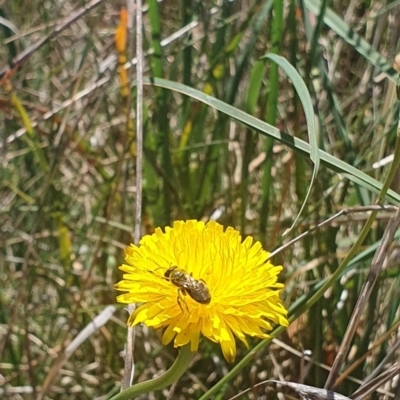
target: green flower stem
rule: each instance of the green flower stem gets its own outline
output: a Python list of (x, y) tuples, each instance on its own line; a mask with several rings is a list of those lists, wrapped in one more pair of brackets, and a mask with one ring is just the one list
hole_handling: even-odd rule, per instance
[(190, 343), (180, 348), (178, 356), (172, 366), (164, 374), (157, 378), (134, 385), (114, 396), (109, 400), (129, 400), (141, 394), (148, 393), (153, 391), (160, 390), (170, 385), (179, 379), (186, 371), (193, 357), (194, 353), (190, 349)]
[(252, 349), (219, 381), (198, 400), (205, 400), (211, 398), (215, 398), (216, 393), (228, 382), (235, 376), (248, 364), (254, 359), (259, 351), (270, 343), (274, 337), (278, 336), (281, 333), (287, 328), (285, 327), (279, 326), (271, 333), (271, 337), (262, 341)]

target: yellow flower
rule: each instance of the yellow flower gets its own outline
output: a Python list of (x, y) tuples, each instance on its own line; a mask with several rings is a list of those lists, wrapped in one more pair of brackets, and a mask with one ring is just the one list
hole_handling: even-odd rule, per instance
[(269, 253), (263, 250), (260, 243), (248, 236), (243, 242), (238, 231), (230, 227), (224, 231), (222, 226), (214, 221), (206, 223), (194, 220), (174, 222), (173, 228), (167, 227), (164, 232), (158, 227), (154, 234), (144, 236), (138, 246), (131, 244), (125, 251), (125, 263), (119, 268), (125, 272), (122, 280), (114, 286), (118, 290), (127, 292), (117, 297), (117, 301), (123, 303), (143, 303), (129, 316), (128, 325), (132, 326), (141, 323), (154, 328), (166, 327), (162, 340), (163, 344), (167, 344), (174, 339), (174, 346), (179, 347), (191, 343), (191, 351), (197, 351), (201, 334), (215, 342), (220, 343), (224, 356), (231, 363), (236, 355), (235, 335), (248, 347), (245, 335), (263, 338), (270, 337), (263, 331), (272, 329), (270, 321), (287, 327), (286, 311), (279, 297), (283, 285), (277, 282), (277, 277), (283, 266), (274, 266), (268, 261)]

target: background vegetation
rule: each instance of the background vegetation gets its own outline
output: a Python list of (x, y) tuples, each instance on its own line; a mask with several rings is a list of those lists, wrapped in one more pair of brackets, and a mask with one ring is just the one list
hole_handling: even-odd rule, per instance
[[(299, 0), (270, 1), (148, 0), (144, 12), (145, 75), (170, 81), (144, 87), (143, 235), (179, 219), (216, 219), (258, 239), (271, 251), (347, 207), (373, 205), (392, 164), (373, 164), (394, 154), (399, 110), (395, 94), (396, 71), (399, 66), (400, 1), (368, 0)], [(0, 215), (0, 396), (9, 399), (105, 399), (118, 392), (122, 374), (127, 312), (120, 307), (107, 323), (71, 352), (67, 345), (108, 305), (116, 303), (113, 285), (120, 277), (117, 267), (123, 260), (123, 248), (132, 241), (136, 192), (135, 69), (126, 65), (132, 84), (131, 96), (127, 96), (121, 83), (114, 38), (124, 1), (14, 1), (0, 2), (0, 82), (0, 150), (1, 170)], [(227, 399), (264, 380), (273, 378), (323, 387), (348, 323), (388, 220), (388, 212), (379, 213), (356, 256), (314, 304), (305, 303), (324, 278), (332, 276), (357, 240), (368, 217), (367, 213), (344, 215), (277, 254), (272, 261), (284, 264), (285, 305), (302, 304), (296, 321), (268, 347), (264, 348), (228, 382), (221, 386), (212, 398)], [(392, 246), (374, 287), (344, 363), (340, 384), (333, 389), (348, 396), (366, 379), (378, 375), (399, 360), (400, 272), (398, 250)], [(141, 398), (199, 399), (233, 368), (222, 357), (219, 347), (204, 341), (188, 372), (171, 388)], [(176, 355), (176, 349), (160, 345), (160, 334), (139, 326), (135, 335), (135, 381), (150, 379), (166, 370)], [(299, 398), (293, 390), (266, 383), (239, 397), (252, 399)], [(387, 399), (400, 396), (398, 379), (389, 380), (369, 398)], [(261, 59), (266, 53), (276, 53), (287, 59), (300, 76), (289, 76), (270, 59)], [(400, 205), (400, 174), (396, 171), (391, 187), (382, 204)], [(297, 226), (283, 237), (298, 215), (310, 185), (313, 168), (319, 157), (322, 163)], [(303, 105), (292, 84), (301, 77), (312, 98)], [(293, 137), (312, 143), (333, 157), (318, 152), (311, 163), (305, 147)], [(133, 59), (134, 29), (130, 29), (127, 57)], [(257, 127), (239, 109), (269, 124)], [(66, 20), (90, 5), (94, 6), (67, 25)], [(248, 351), (239, 345), (238, 363)], [(315, 126), (306, 123), (307, 106)], [(18, 57), (25, 49), (32, 50), (29, 58)], [(206, 94), (224, 102), (214, 104)], [(48, 37), (40, 46), (31, 47)]]

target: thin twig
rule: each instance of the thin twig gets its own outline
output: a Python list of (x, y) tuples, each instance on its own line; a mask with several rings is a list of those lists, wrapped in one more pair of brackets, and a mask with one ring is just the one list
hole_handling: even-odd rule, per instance
[[(365, 283), (362, 288), (344, 337), (333, 365), (330, 373), (325, 384), (326, 389), (332, 388), (336, 383), (342, 365), (350, 347), (350, 345), (369, 297), (372, 291), (387, 255), (388, 250), (390, 245), (393, 240), (396, 230), (400, 223), (400, 206), (395, 215), (391, 217), (384, 232), (381, 243), (377, 249), (368, 275)], [(377, 205), (382, 202), (397, 171), (400, 166), (400, 119), (398, 125), (393, 164), (383, 184), (377, 200)], [(374, 211), (371, 215), (372, 220), (367, 222), (363, 229), (366, 235), (378, 211)], [(360, 239), (363, 232), (360, 233)]]
[[(83, 99), (97, 89), (100, 89), (112, 80), (112, 76), (100, 76), (108, 69), (112, 70), (115, 68), (117, 61), (117, 55), (111, 55), (99, 63), (99, 70), (101, 73), (90, 83), (73, 97), (66, 100), (53, 108), (41, 116), (41, 121), (47, 120), (73, 103), (75, 103), (79, 100)], [(199, 23), (190, 23), (160, 42), (161, 47), (166, 47), (172, 44), (186, 34), (189, 34)], [(24, 127), (17, 130), (14, 134), (8, 135), (5, 139), (7, 144), (13, 142), (26, 133), (26, 128)], [(135, 56), (123, 66), (125, 69), (129, 69), (133, 66), (137, 64), (137, 57)], [(33, 119), (32, 124), (33, 128), (37, 126), (39, 122), (34, 120)], [(145, 53), (146, 56), (153, 53), (152, 48)], [(0, 150), (4, 147), (3, 143), (0, 143)], [(210, 14), (211, 15), (215, 14), (213, 10)], [(136, 83), (136, 82), (132, 83), (133, 87)], [(89, 4), (85, 7), (88, 8)], [(201, 38), (197, 38), (199, 41)]]
[(237, 399), (241, 397), (246, 393), (260, 386), (265, 385), (269, 383), (275, 383), (279, 385), (288, 387), (297, 392), (303, 399), (312, 400), (350, 400), (350, 398), (334, 392), (323, 389), (317, 388), (312, 386), (291, 382), (272, 380), (265, 380), (265, 381), (258, 383), (247, 389), (230, 398), (229, 400), (233, 400)]
[[(143, 102), (143, 60), (142, 37), (142, 4), (141, 0), (136, 0), (136, 57), (137, 61), (136, 66), (137, 90), (136, 115), (136, 191), (135, 214), (135, 225), (133, 235), (134, 243), (138, 245), (141, 235), (142, 198), (142, 174), (143, 152), (143, 130), (142, 126)], [(133, 363), (134, 327), (128, 327), (126, 348), (125, 355), (124, 376), (122, 382), (121, 389), (124, 390), (132, 385), (134, 367)], [(129, 304), (128, 309), (130, 315), (134, 310), (134, 304)], [(128, 10), (134, 8), (128, 5)]]
[(331, 371), (326, 383), (325, 388), (335, 387), (335, 381), (339, 373), (340, 368), (348, 351), (355, 332), (370, 295), (376, 282), (378, 276), (382, 268), (384, 261), (387, 256), (389, 248), (393, 240), (396, 231), (400, 223), (400, 208), (398, 208), (396, 214), (391, 217), (384, 232), (381, 242), (375, 253), (370, 270), (361, 291), (348, 326), (334, 363)]
[(400, 373), (400, 362), (397, 362), (376, 378), (372, 380), (365, 385), (360, 388), (350, 396), (353, 399), (360, 400), (366, 398), (370, 394), (376, 391), (380, 387)]
[(389, 205), (384, 206), (376, 205), (369, 206), (358, 206), (344, 209), (335, 214), (329, 218), (310, 229), (281, 246), (275, 250), (270, 254), (269, 259), (292, 245), (306, 236), (332, 223), (336, 219), (344, 215), (349, 215), (349, 214), (365, 212), (376, 211), (385, 211), (394, 212), (398, 210), (398, 207)]
[(40, 39), (31, 45), (22, 52), (13, 58), (8, 65), (4, 66), (0, 71), (0, 81), (6, 73), (7, 76), (13, 73), (31, 57), (37, 50), (64, 30), (73, 23), (79, 19), (87, 13), (92, 9), (100, 4), (104, 0), (93, 0), (69, 16), (62, 21), (54, 27), (50, 34), (45, 37)]
[(41, 392), (37, 395), (37, 400), (42, 400), (45, 396), (51, 384), (56, 377), (59, 371), (66, 362), (81, 344), (89, 337), (95, 332), (109, 321), (113, 315), (116, 309), (114, 306), (107, 306), (69, 343), (59, 355), (55, 361), (47, 375), (45, 380), (41, 388)]
[[(345, 379), (351, 379), (351, 373), (367, 358), (379, 347), (390, 338), (393, 334), (397, 332), (400, 326), (400, 322), (398, 320), (395, 324), (376, 341), (370, 345), (367, 351), (359, 358), (352, 363), (340, 376), (335, 383), (338, 387)], [(359, 382), (361, 389), (361, 385), (365, 384), (369, 377)], [(393, 346), (390, 352), (389, 356), (392, 354)], [(387, 362), (386, 355), (383, 361)], [(381, 370), (375, 367), (375, 372), (376, 370), (380, 371)], [(372, 376), (375, 377), (376, 375)]]
[(396, 352), (400, 347), (400, 340), (397, 340), (395, 344), (389, 349), (380, 363), (378, 364), (370, 375), (364, 379), (364, 383), (363, 384), (358, 390), (360, 390), (370, 382), (377, 377), (382, 370), (384, 370), (385, 365), (387, 365), (389, 360), (394, 357), (396, 356)]
[(136, 172), (137, 180), (135, 220), (134, 241), (137, 245), (140, 239), (141, 231), (142, 201), (142, 174), (143, 152), (143, 125), (142, 121), (143, 107), (143, 61), (142, 38), (142, 0), (136, 0), (136, 40), (137, 62), (137, 111), (136, 120), (137, 154), (137, 161)]

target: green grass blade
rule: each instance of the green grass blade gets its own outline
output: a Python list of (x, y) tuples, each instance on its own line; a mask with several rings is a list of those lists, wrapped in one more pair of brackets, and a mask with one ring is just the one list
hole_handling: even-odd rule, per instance
[(258, 100), (262, 86), (262, 82), (266, 69), (265, 63), (261, 61), (257, 61), (252, 68), (248, 87), (247, 94), (246, 109), (249, 114), (254, 114), (256, 110)]
[(275, 54), (268, 54), (263, 57), (263, 59), (269, 59), (273, 61), (282, 68), (291, 80), (302, 103), (307, 121), (308, 132), (310, 147), (310, 160), (314, 163), (314, 167), (309, 187), (303, 203), (299, 212), (295, 220), (292, 225), (286, 233), (290, 231), (295, 226), (305, 207), (310, 196), (313, 185), (317, 175), (320, 164), (318, 142), (318, 137), (314, 121), (314, 114), (311, 97), (305, 84), (301, 77), (293, 66), (284, 58)]
[[(273, 138), (266, 138), (264, 142), (264, 150), (266, 157), (263, 167), (261, 183), (261, 204), (259, 209), (260, 219), (259, 224), (260, 238), (265, 246), (264, 235), (267, 229), (269, 218), (271, 200), (271, 196), (273, 192), (273, 184), (274, 180), (272, 175), (273, 161)], [(278, 112), (279, 78), (278, 64), (272, 64), (269, 69), (268, 74), (268, 87), (266, 103), (266, 109), (264, 110), (266, 122), (275, 126)], [(271, 25), (271, 53), (277, 54), (280, 52), (283, 29), (283, 3), (274, 1), (273, 7), (273, 17)]]
[[(348, 43), (352, 47), (368, 60), (373, 65), (378, 68), (388, 76), (391, 80), (396, 81), (398, 74), (391, 66), (384, 57), (379, 54), (370, 44), (356, 33), (335, 13), (331, 9), (327, 8), (324, 17), (324, 23), (328, 26)], [(320, 0), (304, 0), (305, 6), (317, 16), (321, 8), (321, 4)]]
[[(241, 110), (227, 104), (211, 96), (205, 94), (197, 90), (175, 82), (157, 78), (152, 79), (146, 78), (143, 84), (152, 85), (164, 88), (184, 94), (212, 107), (264, 135), (272, 137), (310, 159), (311, 149), (309, 144), (282, 131), (252, 116)], [(382, 188), (382, 184), (365, 173), (322, 150), (318, 149), (318, 155), (321, 162), (330, 169), (338, 173), (345, 174), (352, 181), (375, 193), (379, 193)], [(388, 190), (386, 200), (391, 203), (396, 205), (400, 205), (400, 195), (392, 190)]]

